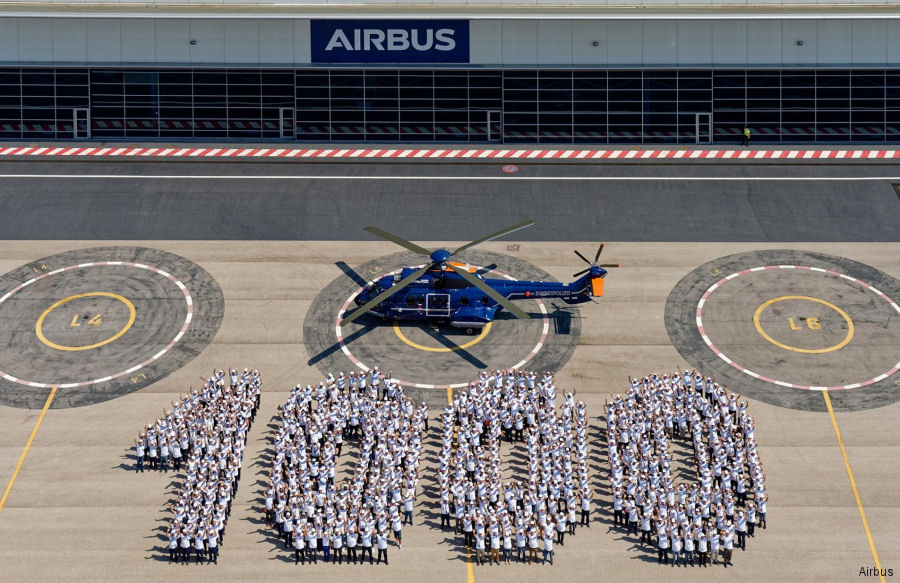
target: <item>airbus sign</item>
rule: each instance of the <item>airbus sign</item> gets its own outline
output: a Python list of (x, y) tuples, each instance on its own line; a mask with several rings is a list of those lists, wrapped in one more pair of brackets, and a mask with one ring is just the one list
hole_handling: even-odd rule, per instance
[(311, 63), (469, 63), (469, 22), (465, 20), (383, 20), (371, 21), (349, 20), (311, 20)]

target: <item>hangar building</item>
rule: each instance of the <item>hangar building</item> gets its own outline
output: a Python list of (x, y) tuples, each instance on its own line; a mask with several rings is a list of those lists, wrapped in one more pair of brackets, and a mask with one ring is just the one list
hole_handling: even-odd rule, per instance
[(755, 142), (786, 143), (900, 142), (900, 0), (816, 4), (815, 0), (427, 0), (301, 0), (183, 0), (170, 4), (151, 0), (19, 1), (0, 5), (0, 139), (210, 141), (555, 143), (560, 144), (654, 143), (736, 143), (745, 124), (752, 130)]

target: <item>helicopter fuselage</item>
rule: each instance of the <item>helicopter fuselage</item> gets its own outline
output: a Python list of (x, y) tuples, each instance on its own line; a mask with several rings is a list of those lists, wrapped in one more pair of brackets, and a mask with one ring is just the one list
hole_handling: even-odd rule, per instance
[[(469, 331), (480, 328), (493, 321), (496, 315), (503, 307), (488, 295), (448, 268), (436, 268), (428, 271), (399, 291), (368, 311), (370, 315), (386, 320), (445, 323)], [(510, 300), (533, 299), (558, 299), (569, 304), (582, 303), (603, 295), (603, 279), (607, 272), (601, 267), (593, 266), (584, 276), (570, 283), (539, 281), (522, 281), (484, 278), (472, 269), (467, 269), (500, 295)], [(381, 293), (393, 287), (399, 281), (415, 272), (416, 268), (405, 268), (398, 274), (385, 276), (364, 288), (354, 299), (355, 305), (360, 306)]]

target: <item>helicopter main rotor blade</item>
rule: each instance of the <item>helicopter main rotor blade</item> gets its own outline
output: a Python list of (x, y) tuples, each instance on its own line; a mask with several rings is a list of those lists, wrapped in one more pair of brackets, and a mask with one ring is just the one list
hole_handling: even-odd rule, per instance
[(529, 315), (514, 304), (509, 300), (497, 292), (482, 280), (474, 276), (466, 270), (456, 267), (455, 265), (449, 264), (450, 267), (458, 274), (483, 292), (520, 319), (530, 319)]
[(529, 219), (529, 220), (523, 222), (512, 226), (487, 236), (477, 239), (462, 246), (453, 251), (452, 254), (454, 255), (466, 249), (485, 242), (492, 240), (501, 236), (533, 225), (535, 222)]
[(394, 284), (392, 287), (378, 295), (360, 307), (350, 315), (341, 319), (341, 324), (349, 323), (353, 321), (364, 314), (370, 309), (376, 306), (391, 296), (401, 291), (408, 285), (417, 279), (431, 268), (431, 264), (428, 264), (405, 278)]
[(592, 264), (594, 263), (589, 260), (577, 250), (574, 250), (574, 253), (584, 261), (590, 265), (594, 265)]
[(597, 262), (604, 248), (605, 244), (600, 244), (600, 245), (596, 254), (593, 263)]
[(585, 273), (589, 272), (591, 268), (590, 267), (576, 273), (571, 276), (574, 277), (578, 277)]
[(402, 238), (372, 226), (364, 227), (364, 230), (382, 238), (393, 242), (409, 250), (421, 255), (431, 256), (431, 252), (413, 243)]

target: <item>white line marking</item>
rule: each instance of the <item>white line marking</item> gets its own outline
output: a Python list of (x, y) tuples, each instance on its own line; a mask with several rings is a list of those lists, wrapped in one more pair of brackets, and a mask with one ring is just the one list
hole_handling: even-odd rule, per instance
[(813, 182), (826, 181), (899, 181), (900, 176), (876, 176), (830, 177), (813, 176), (807, 177), (750, 177), (744, 176), (722, 177), (654, 176), (540, 176), (531, 177), (516, 175), (492, 176), (383, 176), (293, 175), (131, 175), (99, 174), (0, 174), (0, 178), (69, 179), (188, 180), (370, 180), (393, 181), (459, 181), (463, 180), (480, 181), (496, 180), (513, 181), (700, 181), (742, 181), (778, 182), (805, 181)]

